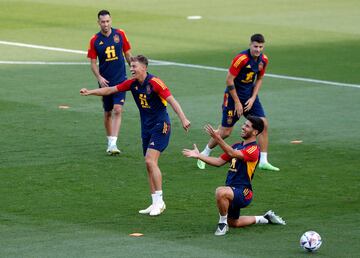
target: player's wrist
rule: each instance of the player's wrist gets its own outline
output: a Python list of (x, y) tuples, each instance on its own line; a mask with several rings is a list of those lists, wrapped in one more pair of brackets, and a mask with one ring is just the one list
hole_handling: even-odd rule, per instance
[(228, 90), (231, 91), (229, 90), (234, 90), (235, 88), (236, 87), (232, 84), (228, 84), (230, 85), (227, 85)]

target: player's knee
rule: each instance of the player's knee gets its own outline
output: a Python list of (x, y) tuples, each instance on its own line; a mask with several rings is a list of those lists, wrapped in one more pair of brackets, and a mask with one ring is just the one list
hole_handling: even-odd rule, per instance
[(110, 120), (112, 116), (112, 115), (111, 111), (106, 111), (108, 112), (104, 112), (104, 117), (106, 120)]
[(151, 167), (155, 166), (156, 164), (155, 160), (150, 157), (146, 156), (145, 157), (145, 163), (148, 168)]
[(219, 199), (224, 198), (225, 194), (226, 196), (226, 192), (224, 188), (225, 187), (217, 187), (215, 193), (216, 199)]
[(222, 137), (224, 139), (230, 136), (232, 131), (232, 128), (221, 128), (220, 130), (220, 134)]
[(122, 106), (120, 105), (114, 105), (113, 112), (115, 116), (121, 116), (122, 110)]

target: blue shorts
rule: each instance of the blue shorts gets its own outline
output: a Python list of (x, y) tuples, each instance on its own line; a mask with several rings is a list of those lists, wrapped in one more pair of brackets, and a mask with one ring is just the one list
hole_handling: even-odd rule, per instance
[(231, 187), (233, 191), (234, 195), (234, 198), (230, 204), (228, 211), (228, 218), (234, 219), (238, 219), (240, 216), (240, 209), (245, 207), (249, 205), (251, 203), (253, 194), (252, 190), (246, 187), (238, 187), (240, 188)]
[(126, 92), (118, 92), (107, 96), (103, 96), (102, 100), (103, 102), (103, 108), (105, 112), (109, 112), (113, 110), (113, 106), (116, 104), (120, 105), (124, 105), (126, 97)]
[(161, 122), (163, 123), (158, 123), (150, 130), (143, 130), (142, 135), (143, 155), (145, 156), (148, 148), (154, 149), (160, 151), (158, 152), (163, 152), (166, 148), (168, 146), (171, 132), (171, 128), (170, 123), (166, 122)]
[[(233, 100), (231, 96), (228, 96), (228, 93), (225, 93), (223, 107), (222, 120), (221, 125), (224, 127), (233, 127), (235, 123), (239, 120), (239, 118), (235, 113), (235, 105)], [(246, 118), (249, 115), (260, 117), (265, 117), (265, 113), (263, 108), (258, 97), (256, 97), (256, 98), (251, 109), (243, 114)], [(244, 108), (247, 99), (240, 99), (240, 101)]]

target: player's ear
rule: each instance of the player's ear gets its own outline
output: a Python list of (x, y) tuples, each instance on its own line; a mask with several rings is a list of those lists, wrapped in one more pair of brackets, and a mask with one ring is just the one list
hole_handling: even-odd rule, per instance
[(258, 130), (253, 129), (255, 130), (252, 131), (252, 135), (256, 137), (258, 134)]

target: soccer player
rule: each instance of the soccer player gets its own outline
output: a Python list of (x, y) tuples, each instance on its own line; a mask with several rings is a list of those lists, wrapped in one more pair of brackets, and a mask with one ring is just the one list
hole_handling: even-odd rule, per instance
[(131, 91), (140, 113), (141, 123), (143, 153), (145, 160), (150, 188), (152, 204), (147, 208), (138, 212), (142, 214), (148, 214), (151, 216), (156, 216), (161, 214), (165, 210), (166, 206), (163, 200), (162, 181), (162, 177), (158, 162), (160, 155), (165, 149), (169, 142), (171, 128), (169, 116), (166, 109), (167, 103), (169, 103), (181, 121), (183, 127), (187, 132), (190, 127), (190, 122), (186, 117), (179, 104), (172, 95), (163, 81), (159, 78), (152, 75), (147, 72), (148, 61), (145, 56), (139, 55), (131, 58), (130, 70), (132, 75), (132, 79), (127, 80), (113, 87), (109, 87), (90, 90), (84, 88), (80, 90), (82, 96), (93, 95), (102, 96), (130, 90)]
[(248, 116), (242, 127), (241, 136), (245, 141), (230, 146), (223, 140), (219, 132), (214, 130), (209, 124), (204, 127), (206, 131), (219, 146), (223, 149), (224, 153), (218, 157), (211, 157), (200, 153), (195, 144), (193, 150), (187, 149), (183, 149), (183, 155), (187, 157), (201, 160), (212, 166), (222, 166), (227, 163), (230, 164), (226, 180), (226, 186), (221, 186), (216, 189), (216, 199), (220, 217), (217, 228), (215, 232), (217, 236), (226, 234), (230, 227), (242, 227), (254, 224), (277, 224), (286, 225), (285, 221), (270, 210), (263, 215), (257, 216), (240, 216), (240, 209), (244, 208), (250, 204), (252, 200), (253, 194), (251, 181), (252, 181), (259, 157), (259, 148), (256, 142), (256, 136), (263, 131), (264, 123), (261, 118), (253, 116)]
[[(98, 14), (98, 23), (101, 30), (91, 38), (87, 56), (90, 59), (91, 69), (98, 82), (100, 88), (107, 87), (110, 85), (116, 85), (126, 80), (126, 73), (124, 57), (130, 66), (131, 47), (124, 31), (120, 29), (113, 28), (111, 27), (112, 21), (109, 11), (105, 10), (101, 10)], [(121, 124), (121, 120), (122, 108), (125, 102), (125, 98), (126, 96), (124, 92), (120, 92), (107, 96), (103, 97), (104, 122), (108, 143), (106, 152), (112, 155), (121, 153), (117, 146), (117, 140)], [(97, 57), (99, 61), (99, 68), (97, 65)]]
[[(268, 59), (262, 52), (264, 48), (265, 40), (263, 35), (259, 34), (255, 34), (251, 36), (250, 48), (238, 54), (233, 60), (228, 72), (226, 79), (227, 88), (224, 95), (222, 119), (221, 126), (219, 126), (219, 133), (223, 139), (227, 138), (232, 133), (234, 125), (243, 114), (246, 117), (250, 115), (261, 117), (264, 122), (264, 130), (259, 136), (259, 143), (261, 151), (259, 166), (260, 169), (275, 171), (279, 171), (280, 169), (270, 164), (267, 159), (268, 141), (268, 123), (262, 106), (259, 100), (258, 93), (261, 87), (268, 62)], [(217, 144), (215, 140), (211, 138), (202, 152), (203, 155), (209, 156), (212, 150)], [(198, 159), (197, 164), (200, 169), (205, 169), (205, 163)]]

